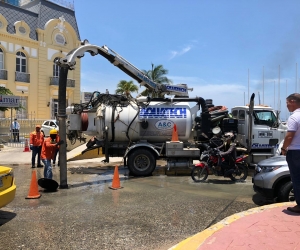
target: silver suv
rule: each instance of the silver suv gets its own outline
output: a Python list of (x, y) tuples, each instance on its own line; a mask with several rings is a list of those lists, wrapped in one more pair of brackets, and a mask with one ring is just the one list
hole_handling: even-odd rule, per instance
[(254, 191), (263, 195), (269, 200), (280, 202), (294, 201), (293, 185), (291, 181), (290, 174), (287, 162), (285, 156), (279, 155), (281, 156), (276, 156), (260, 161), (255, 168), (255, 172), (252, 179)]

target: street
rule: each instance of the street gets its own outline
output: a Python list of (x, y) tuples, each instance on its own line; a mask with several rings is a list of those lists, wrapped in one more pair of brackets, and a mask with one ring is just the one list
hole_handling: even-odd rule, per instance
[[(234, 183), (222, 177), (209, 176), (206, 183), (194, 183), (190, 176), (169, 176), (160, 174), (142, 178), (127, 177), (127, 169), (120, 168), (119, 173), (122, 189), (114, 190), (108, 189), (111, 185), (114, 171), (112, 167), (85, 167), (76, 163), (68, 164), (68, 179), (69, 189), (62, 189), (55, 192), (45, 192), (42, 188), (38, 189), (42, 195), (39, 199), (25, 199), (28, 193), (31, 179), (31, 169), (28, 165), (22, 166), (14, 166), (17, 188), (15, 200), (0, 210), (0, 245), (8, 250), (23, 249), (101, 249), (116, 250), (120, 249), (141, 250), (147, 249), (166, 250), (188, 237), (201, 231), (228, 216), (260, 205), (261, 198), (256, 196), (252, 189), (251, 176), (249, 176), (245, 183)], [(54, 179), (59, 181), (59, 169), (57, 166), (54, 170)], [(43, 177), (43, 169), (36, 169), (38, 179)]]

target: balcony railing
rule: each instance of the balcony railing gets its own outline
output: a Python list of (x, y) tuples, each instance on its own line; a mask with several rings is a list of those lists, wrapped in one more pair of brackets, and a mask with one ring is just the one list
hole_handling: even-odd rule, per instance
[(21, 72), (15, 72), (15, 81), (22, 82), (30, 83), (30, 74)]
[[(59, 77), (50, 77), (50, 85), (54, 85), (58, 86), (59, 84)], [(65, 87), (73, 87), (74, 89), (75, 85), (75, 80), (71, 79), (67, 79), (67, 86)]]
[(7, 70), (1, 69), (0, 70), (0, 79), (5, 80), (7, 80)]

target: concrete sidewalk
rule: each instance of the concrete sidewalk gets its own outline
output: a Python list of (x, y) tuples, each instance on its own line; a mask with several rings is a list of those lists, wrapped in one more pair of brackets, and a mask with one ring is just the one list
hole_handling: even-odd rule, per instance
[(251, 250), (255, 249), (274, 250), (282, 249), (283, 250), (300, 249), (300, 214), (294, 213), (287, 210), (287, 207), (297, 205), (293, 202), (287, 202), (285, 203), (278, 203), (264, 206), (248, 210), (228, 217), (218, 223), (170, 248), (169, 250), (221, 250), (225, 249), (236, 250)]

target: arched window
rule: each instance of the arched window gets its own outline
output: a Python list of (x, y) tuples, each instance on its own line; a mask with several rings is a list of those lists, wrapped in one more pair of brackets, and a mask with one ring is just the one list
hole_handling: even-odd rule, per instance
[(59, 77), (60, 70), (60, 66), (54, 63), (53, 66), (53, 77)]
[(16, 55), (16, 71), (19, 72), (26, 73), (27, 71), (27, 62), (26, 55), (22, 52), (17, 52)]
[(0, 47), (0, 69), (4, 69), (4, 56), (3, 51)]

